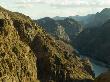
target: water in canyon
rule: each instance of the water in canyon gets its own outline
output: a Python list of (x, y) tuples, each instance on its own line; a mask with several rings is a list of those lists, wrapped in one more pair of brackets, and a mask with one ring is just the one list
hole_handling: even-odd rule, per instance
[(95, 74), (95, 78), (96, 77), (102, 73), (103, 73), (107, 71), (108, 71), (109, 68), (106, 67), (106, 63), (105, 65), (104, 63), (90, 58), (82, 55), (79, 56), (82, 58), (87, 58), (91, 61), (93, 70)]

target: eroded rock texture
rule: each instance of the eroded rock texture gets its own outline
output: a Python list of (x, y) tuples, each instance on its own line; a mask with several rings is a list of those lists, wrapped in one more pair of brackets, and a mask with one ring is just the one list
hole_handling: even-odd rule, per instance
[[(22, 14), (18, 13), (11, 12), (0, 7), (0, 82), (39, 82), (37, 81), (44, 82), (88, 82), (93, 80), (93, 73), (91, 68), (91, 64), (84, 61), (88, 61), (86, 60), (82, 60), (77, 56), (77, 52), (74, 50), (70, 52), (67, 46), (68, 44), (63, 43), (56, 40), (51, 36), (46, 33), (42, 28), (33, 22), (32, 21), (30, 18)], [(87, 66), (87, 70), (86, 68)]]

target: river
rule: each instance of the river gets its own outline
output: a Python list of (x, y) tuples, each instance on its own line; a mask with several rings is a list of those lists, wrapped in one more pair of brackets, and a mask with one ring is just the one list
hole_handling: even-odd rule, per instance
[[(108, 71), (108, 68), (102, 65), (100, 65), (92, 61), (91, 61), (95, 75), (96, 77), (102, 73)], [(98, 62), (99, 62), (99, 61), (98, 60)]]
[(95, 78), (96, 77), (102, 73), (108, 71), (108, 69), (104, 63), (99, 61), (94, 60), (88, 57), (84, 56), (81, 55), (80, 57), (82, 58), (86, 58), (84, 57), (89, 58), (90, 62), (91, 61), (93, 68), (92, 68), (95, 74)]

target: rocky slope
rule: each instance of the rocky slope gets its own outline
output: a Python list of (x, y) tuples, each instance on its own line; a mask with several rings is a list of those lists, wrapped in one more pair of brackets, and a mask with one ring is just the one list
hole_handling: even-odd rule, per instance
[(54, 36), (67, 42), (73, 42), (73, 41), (78, 34), (82, 31), (82, 26), (77, 22), (73, 19), (69, 18), (65, 18), (64, 20), (55, 20), (51, 18), (47, 17), (45, 18), (44, 18), (34, 21), (36, 22), (41, 26), (49, 33), (53, 36)]
[(37, 74), (36, 61), (35, 55), (31, 49), (27, 44), (20, 40), (20, 37), (17, 30), (15, 29), (17, 28), (14, 28), (13, 22), (10, 17), (9, 14), (1, 10), (0, 11), (0, 82), (38, 82), (37, 78)]
[(83, 28), (78, 22), (73, 19), (69, 18), (67, 18), (63, 20), (58, 20), (58, 21), (65, 29), (65, 30), (69, 37), (72, 43), (73, 41), (74, 43), (75, 38), (77, 37), (80, 32), (82, 32)]
[[(91, 68), (93, 68), (92, 67), (88, 59), (80, 59), (77, 55), (78, 53), (68, 45), (60, 41), (55, 40), (55, 39), (44, 31), (39, 25), (34, 23), (29, 17), (22, 14), (16, 12), (12, 12), (4, 9), (5, 8), (0, 7), (0, 82), (36, 82), (40, 81), (41, 82), (77, 82), (88, 82), (93, 80), (94, 76), (94, 74)], [(71, 48), (71, 51), (70, 53), (69, 51), (70, 49), (67, 48)], [(63, 44), (61, 45), (58, 44)]]
[(37, 22), (41, 27), (45, 28), (46, 31), (57, 38), (64, 39), (62, 40), (70, 41), (69, 37), (65, 31), (65, 28), (61, 26), (58, 22), (48, 17), (47, 17), (34, 21)]
[(110, 45), (109, 46), (110, 40), (110, 36), (109, 38), (110, 30), (110, 20), (108, 20), (108, 21), (101, 26), (102, 27), (92, 28), (90, 30), (90, 28), (83, 31), (78, 37), (76, 43), (77, 48), (80, 52), (81, 53), (85, 55), (87, 55), (97, 60), (103, 61), (103, 62), (107, 64), (108, 68), (110, 65), (110, 57), (109, 53), (110, 53), (109, 51)]

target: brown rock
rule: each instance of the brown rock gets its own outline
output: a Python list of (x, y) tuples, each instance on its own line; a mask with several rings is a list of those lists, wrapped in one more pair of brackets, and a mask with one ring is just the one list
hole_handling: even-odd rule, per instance
[(103, 73), (96, 78), (94, 82), (110, 82), (110, 72), (107, 72)]

